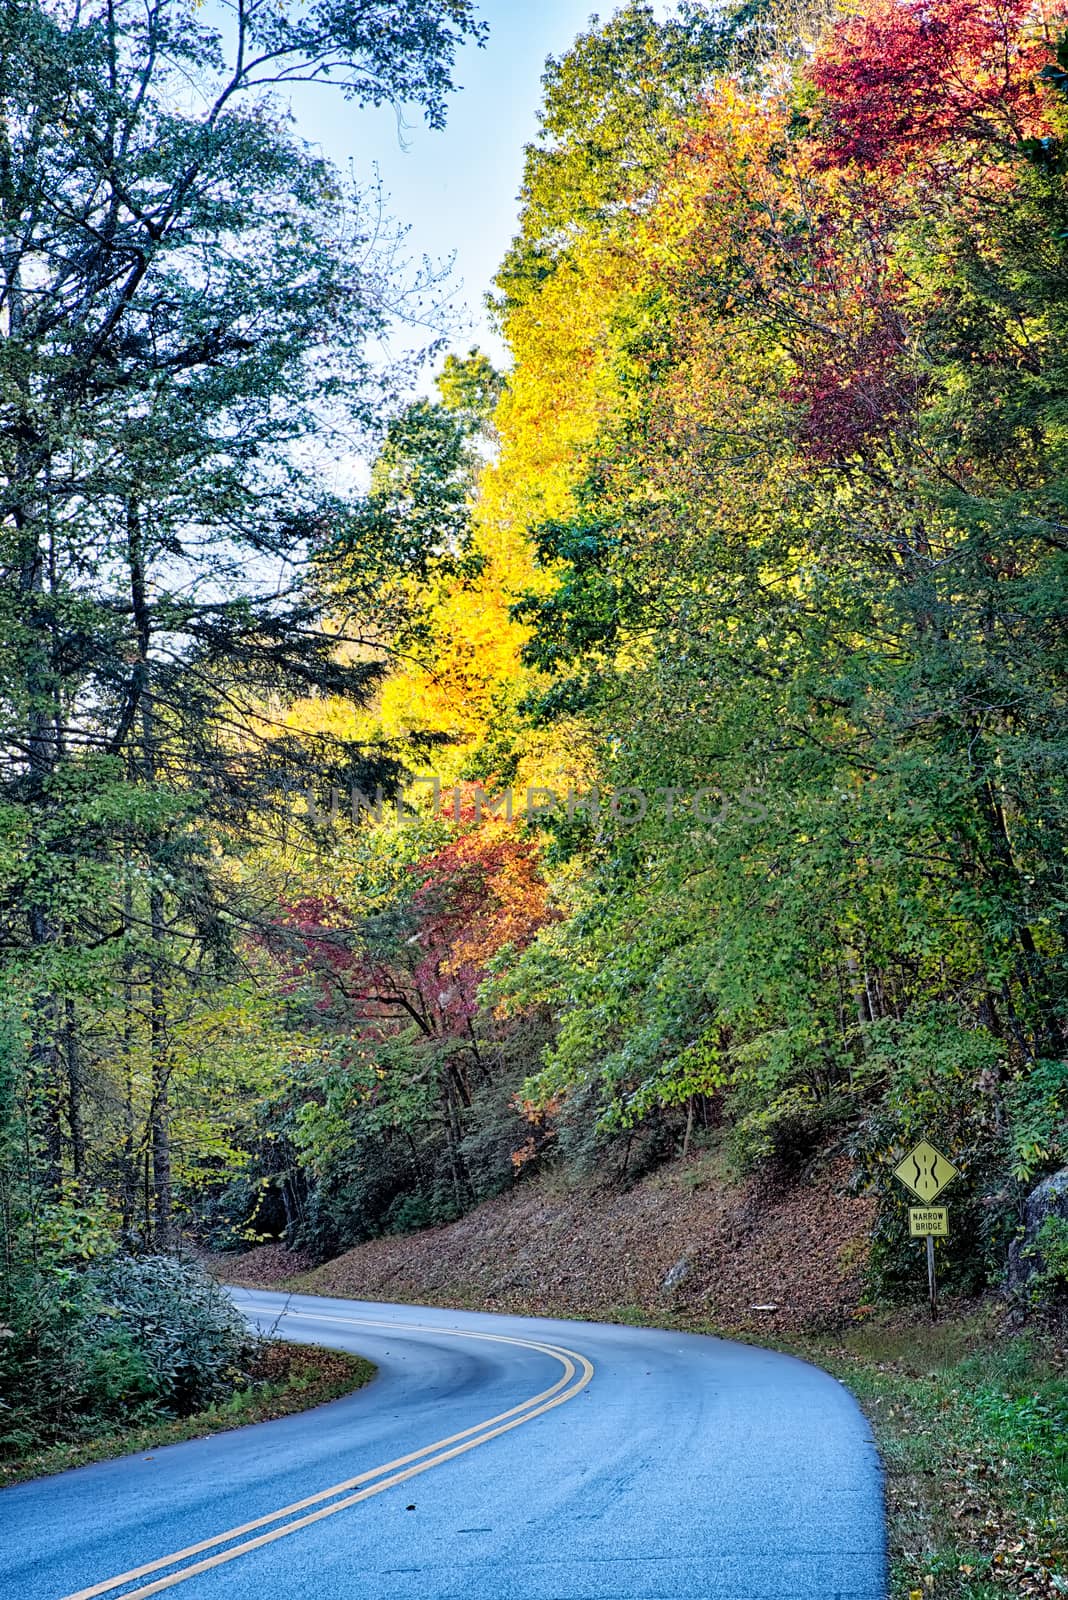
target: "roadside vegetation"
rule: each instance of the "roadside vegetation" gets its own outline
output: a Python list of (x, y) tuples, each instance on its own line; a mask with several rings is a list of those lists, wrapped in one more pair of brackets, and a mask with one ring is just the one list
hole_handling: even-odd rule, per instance
[(1004, 1306), (954, 1310), (934, 1326), (918, 1317), (883, 1316), (855, 1330), (803, 1343), (799, 1350), (840, 1377), (857, 1396), (871, 1422), (886, 1471), (893, 1600), (1004, 1600), (1007, 1595), (1052, 1600), (1068, 1592), (1068, 1349), (1063, 1338), (1046, 1331), (1009, 1332)]
[(0, 1485), (25, 1477), (285, 1414), (359, 1387), (374, 1371), (367, 1362), (326, 1351), (310, 1351), (254, 1335), (225, 1292), (199, 1264), (166, 1255), (129, 1255), (108, 1248), (107, 1236), (84, 1229), (78, 1234), (80, 1254), (63, 1260), (54, 1249), (46, 1271), (25, 1262), (17, 1276), (9, 1272), (4, 1304), (11, 1323), (0, 1331)]
[(239, 1385), (227, 1397), (189, 1415), (170, 1417), (155, 1408), (143, 1407), (141, 1412), (125, 1410), (119, 1419), (84, 1419), (80, 1434), (69, 1429), (64, 1442), (47, 1445), (20, 1443), (16, 1453), (0, 1453), (0, 1487), (128, 1454), (141, 1454), (174, 1444), (301, 1412), (344, 1396), (363, 1386), (374, 1376), (375, 1368), (362, 1358), (343, 1352), (276, 1340), (263, 1344), (253, 1357)]
[(259, 1355), (259, 1343), (225, 1294), (202, 1269), (169, 1256), (130, 1256), (109, 1249), (107, 1238), (95, 1241), (81, 1236), (77, 1252), (55, 1250), (44, 1269), (31, 1261), (9, 1264), (4, 1311), (10, 1320), (0, 1343), (0, 1457), (17, 1457), (39, 1446), (58, 1443), (130, 1420), (187, 1415), (229, 1398), (248, 1382)]

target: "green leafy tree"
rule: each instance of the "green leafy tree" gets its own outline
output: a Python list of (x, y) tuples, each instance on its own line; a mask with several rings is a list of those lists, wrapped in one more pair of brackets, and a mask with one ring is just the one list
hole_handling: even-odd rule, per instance
[[(28, 1136), (22, 1183), (51, 1191), (103, 1182), (119, 1168), (127, 1190), (145, 1153), (153, 1197), (149, 1224), (159, 1246), (171, 1243), (173, 1082), (181, 993), (220, 981), (243, 913), (218, 868), (219, 846), (278, 812), (295, 781), (392, 781), (400, 766), (389, 753), (334, 739), (298, 740), (278, 715), (294, 694), (368, 695), (380, 670), (359, 640), (339, 636), (309, 557), (357, 500), (324, 468), (333, 428), (366, 428), (378, 401), (366, 341), (402, 303), (385, 258), (368, 251), (375, 211), (291, 134), (278, 95), (293, 81), (329, 82), (356, 104), (415, 102), (435, 127), (442, 122), (456, 46), (483, 33), (466, 0), (359, 1), (294, 8), (240, 0), (212, 22), (169, 0), (151, 7), (12, 5), (0, 23), (0, 293), (5, 336), (0, 347), (0, 562), (3, 568), (0, 772), (6, 828), (2, 913), (9, 1004), (30, 1019), (26, 1068), (15, 1098)], [(109, 1064), (143, 1048), (148, 1064), (117, 1085)], [(125, 1107), (116, 1128), (104, 1109), (116, 1098)]]

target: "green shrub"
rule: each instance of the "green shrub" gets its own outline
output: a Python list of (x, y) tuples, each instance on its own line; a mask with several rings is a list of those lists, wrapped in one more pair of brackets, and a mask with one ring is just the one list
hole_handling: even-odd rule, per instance
[(1037, 1304), (1045, 1304), (1065, 1299), (1068, 1295), (1068, 1219), (1056, 1216), (1047, 1216), (1038, 1230), (1033, 1243), (1024, 1253), (1034, 1261), (1036, 1269), (1028, 1279), (1027, 1286), (1030, 1297)]
[[(847, 1124), (853, 1109), (847, 1097), (836, 1093), (819, 1096), (809, 1084), (795, 1083), (784, 1089), (767, 1104), (750, 1110), (735, 1123), (729, 1138), (730, 1151), (740, 1170), (746, 1172), (764, 1160), (774, 1162), (787, 1174), (796, 1175), (843, 1125)], [(738, 1102), (736, 1098), (732, 1108), (737, 1110)]]
[(185, 1415), (225, 1398), (246, 1381), (257, 1343), (223, 1291), (197, 1265), (159, 1256), (142, 1258), (120, 1255), (81, 1265), (46, 1260), (44, 1265), (25, 1265), (5, 1279), (0, 1302), (0, 1455), (18, 1455), (37, 1445), (71, 1440), (102, 1429), (130, 1425), (161, 1415)]
[(101, 1349), (117, 1336), (121, 1344), (129, 1341), (143, 1366), (154, 1397), (165, 1408), (183, 1416), (228, 1396), (246, 1377), (256, 1342), (227, 1295), (199, 1266), (167, 1256), (118, 1256), (95, 1273), (100, 1306), (93, 1328), (94, 1342)]

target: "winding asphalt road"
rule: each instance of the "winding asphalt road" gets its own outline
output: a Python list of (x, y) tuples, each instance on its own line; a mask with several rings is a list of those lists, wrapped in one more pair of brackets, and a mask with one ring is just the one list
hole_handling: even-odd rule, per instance
[(378, 1364), (378, 1378), (357, 1394), (305, 1414), (62, 1474), (0, 1493), (0, 1594), (7, 1600), (111, 1600), (178, 1590), (175, 1600), (616, 1600), (880, 1600), (887, 1593), (880, 1469), (867, 1426), (846, 1389), (822, 1371), (780, 1354), (699, 1336), (623, 1327), (233, 1291), (249, 1318), (294, 1339), (354, 1349)]

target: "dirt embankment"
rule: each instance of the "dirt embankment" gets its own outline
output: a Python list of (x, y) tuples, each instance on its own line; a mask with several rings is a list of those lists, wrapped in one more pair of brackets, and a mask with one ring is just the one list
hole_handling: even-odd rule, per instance
[(616, 1319), (647, 1310), (668, 1311), (726, 1329), (789, 1331), (831, 1326), (849, 1318), (860, 1300), (874, 1202), (849, 1191), (847, 1170), (840, 1164), (814, 1182), (789, 1186), (754, 1180), (738, 1185), (707, 1175), (701, 1161), (675, 1164), (626, 1191), (565, 1189), (550, 1181), (532, 1182), (482, 1205), (457, 1222), (417, 1234), (371, 1240), (314, 1269), (274, 1244), (228, 1260), (219, 1275), (249, 1287), (287, 1286), (325, 1295), (482, 1308), (509, 1312)]

